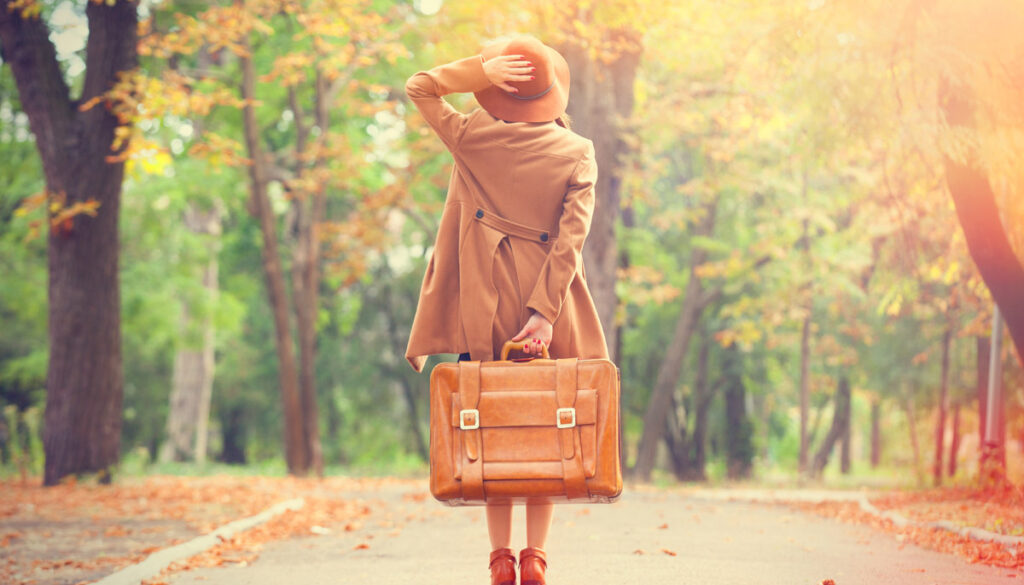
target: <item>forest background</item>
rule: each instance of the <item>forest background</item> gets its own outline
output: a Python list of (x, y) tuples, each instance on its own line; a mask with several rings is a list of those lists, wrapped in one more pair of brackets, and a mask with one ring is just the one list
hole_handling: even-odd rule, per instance
[[(635, 2), (522, 2), (505, 5), (466, 1), (303, 0), (88, 2), (2, 0), (0, 109), (0, 471), (58, 481), (70, 474), (133, 469), (177, 469), (176, 460), (251, 465), (267, 473), (422, 473), (427, 463), (428, 378), (409, 369), (403, 352), (451, 170), (451, 159), (404, 96), (404, 82), (413, 72), (474, 53), (489, 39), (518, 32), (533, 33), (564, 52), (574, 70), (570, 111), (577, 131), (595, 141), (601, 171), (598, 208), (585, 256), (588, 276), (622, 377), (626, 465), (637, 479), (761, 478), (768, 481), (853, 473), (855, 480), (922, 484), (977, 477), (983, 444), (993, 299), (1005, 316), (1009, 335), (1000, 352), (1007, 471), (1019, 480), (1024, 417), (1020, 356), (1024, 331), (1024, 169), (1013, 160), (1024, 144), (1024, 6), (1000, 0)], [(65, 166), (49, 132), (67, 117), (104, 142), (75, 142)], [(108, 181), (94, 193), (76, 169), (89, 169)], [(120, 236), (105, 247), (84, 236), (96, 233)], [(453, 96), (458, 108), (472, 108), (471, 96)]]

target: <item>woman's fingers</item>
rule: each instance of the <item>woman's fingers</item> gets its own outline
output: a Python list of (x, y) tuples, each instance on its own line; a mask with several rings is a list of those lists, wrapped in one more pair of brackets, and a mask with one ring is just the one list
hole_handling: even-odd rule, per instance
[(531, 62), (527, 60), (522, 56), (516, 55), (498, 56), (487, 63), (493, 68), (499, 79), (494, 84), (504, 91), (511, 93), (517, 93), (517, 89), (513, 86), (509, 85), (509, 82), (523, 82), (528, 81), (534, 78), (535, 68)]

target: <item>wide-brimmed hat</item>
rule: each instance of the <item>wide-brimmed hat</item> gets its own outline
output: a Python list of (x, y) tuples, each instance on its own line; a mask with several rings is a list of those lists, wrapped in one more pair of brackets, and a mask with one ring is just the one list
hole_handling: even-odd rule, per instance
[(498, 56), (511, 55), (522, 55), (536, 67), (533, 80), (508, 83), (518, 89), (518, 93), (509, 93), (494, 85), (474, 93), (479, 104), (492, 115), (503, 120), (515, 122), (543, 122), (552, 121), (564, 114), (568, 103), (570, 83), (570, 74), (568, 64), (562, 55), (531, 36), (522, 35), (492, 43), (484, 47), (481, 53), (484, 62)]

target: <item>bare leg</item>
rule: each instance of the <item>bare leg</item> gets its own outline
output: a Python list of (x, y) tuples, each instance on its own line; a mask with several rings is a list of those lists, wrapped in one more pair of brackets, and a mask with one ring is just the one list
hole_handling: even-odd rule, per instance
[(488, 529), (492, 550), (496, 550), (510, 547), (511, 539), (512, 507), (511, 503), (499, 504), (487, 503), (486, 510)]
[(527, 546), (544, 549), (551, 524), (553, 515), (553, 506), (550, 502), (540, 503), (528, 502), (526, 506), (527, 526)]

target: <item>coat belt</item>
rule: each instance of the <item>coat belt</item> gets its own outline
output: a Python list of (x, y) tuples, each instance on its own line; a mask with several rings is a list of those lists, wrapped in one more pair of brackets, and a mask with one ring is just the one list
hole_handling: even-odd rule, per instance
[(547, 244), (553, 242), (556, 238), (553, 237), (546, 231), (538, 229), (515, 222), (502, 217), (492, 212), (486, 212), (482, 209), (478, 209), (473, 216), (476, 220), (498, 231), (510, 236), (514, 236)]

